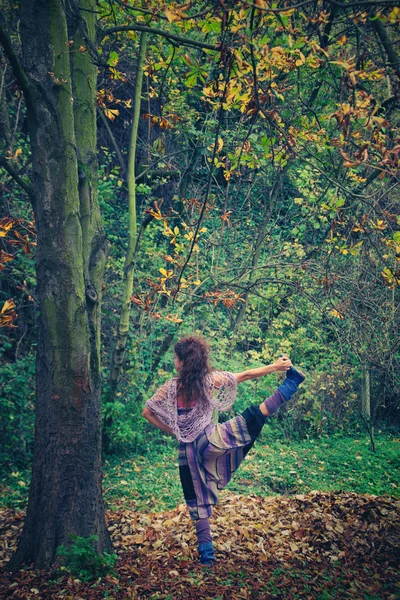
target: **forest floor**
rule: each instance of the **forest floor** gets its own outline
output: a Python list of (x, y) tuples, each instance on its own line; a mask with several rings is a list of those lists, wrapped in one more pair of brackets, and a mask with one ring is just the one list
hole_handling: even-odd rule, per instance
[[(212, 525), (218, 562), (213, 569), (202, 567), (197, 561), (194, 531), (183, 504), (168, 512), (146, 514), (126, 509), (107, 511), (107, 521), (118, 557), (114, 572), (96, 581), (86, 582), (62, 570), (39, 571), (24, 569), (12, 575), (5, 572), (0, 576), (0, 597), (24, 600), (63, 598), (70, 600), (107, 598), (117, 600), (235, 600), (272, 599), (293, 600), (302, 598), (315, 599), (397, 600), (400, 596), (399, 566), (400, 560), (400, 501), (392, 498), (350, 493), (327, 493), (313, 492), (289, 497), (281, 496), (262, 498), (255, 496), (244, 496), (224, 492), (212, 519)], [(0, 509), (3, 561), (11, 554), (22, 526), (23, 514), (12, 509)]]
[[(118, 558), (115, 569), (105, 577), (85, 583), (80, 575), (58, 567), (43, 572), (26, 568), (13, 575), (3, 571), (0, 575), (0, 599), (11, 598), (19, 600), (65, 598), (69, 600), (89, 599), (140, 600), (295, 600), (299, 599), (322, 600), (400, 600), (400, 507), (399, 438), (383, 434), (377, 437), (377, 453), (372, 453), (365, 437), (337, 437), (289, 443), (271, 436), (262, 437), (246, 459), (227, 490), (221, 494), (221, 503), (215, 510), (211, 523), (218, 561), (213, 569), (203, 567), (198, 563), (194, 529), (183, 503), (176, 463), (176, 450), (169, 439), (161, 439), (156, 454), (109, 459), (105, 464), (104, 489), (107, 522)], [(28, 486), (28, 472), (14, 471), (1, 490), (3, 508), (0, 508), (0, 565), (5, 566), (14, 548), (22, 527)]]

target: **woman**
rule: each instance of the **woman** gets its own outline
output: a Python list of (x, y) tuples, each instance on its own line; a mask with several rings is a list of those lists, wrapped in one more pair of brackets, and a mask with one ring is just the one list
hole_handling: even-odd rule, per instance
[[(293, 367), (289, 358), (284, 354), (272, 364), (240, 373), (221, 372), (210, 370), (208, 347), (202, 339), (191, 336), (183, 339), (176, 344), (174, 361), (178, 376), (167, 381), (146, 403), (143, 416), (156, 427), (177, 437), (179, 444), (179, 471), (185, 499), (191, 517), (195, 522), (201, 564), (213, 565), (215, 560), (209, 521), (213, 507), (218, 503), (218, 491), (225, 487), (257, 438), (268, 416), (274, 413), (285, 402), (291, 398), (305, 377)], [(212, 424), (213, 409), (224, 412), (231, 407), (235, 400), (238, 383), (280, 371), (286, 372), (286, 378), (274, 393), (259, 405), (253, 405), (237, 416), (221, 424)]]

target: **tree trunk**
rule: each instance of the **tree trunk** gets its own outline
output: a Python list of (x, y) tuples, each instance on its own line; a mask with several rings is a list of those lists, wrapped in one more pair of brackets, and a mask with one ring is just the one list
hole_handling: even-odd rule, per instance
[(362, 417), (366, 425), (370, 438), (371, 446), (371, 450), (375, 453), (374, 428), (373, 423), (371, 417), (371, 373), (369, 365), (364, 365), (362, 369)]
[(362, 414), (365, 419), (370, 420), (371, 418), (371, 405), (370, 382), (370, 371), (368, 366), (364, 365), (362, 372), (363, 379), (362, 384)]
[(85, 537), (97, 535), (97, 552), (111, 549), (111, 541), (106, 527), (101, 486), (100, 335), (101, 288), (107, 248), (97, 203), (96, 122), (95, 103), (96, 71), (87, 52), (78, 51), (79, 46), (85, 45), (81, 30), (94, 39), (96, 0), (80, 0), (81, 15), (76, 13), (74, 2), (68, 2), (68, 25), (63, 0), (21, 0), (21, 31), (25, 72), (31, 88), (33, 103), (27, 110), (33, 163), (37, 244), (36, 268), (37, 274), (37, 295), (40, 313), (37, 352), (36, 414), (33, 470), (26, 519), (18, 547), (8, 566), (12, 571), (22, 564), (34, 562), (37, 569), (49, 566), (54, 560), (57, 546), (68, 543), (70, 533)]
[(12, 140), (10, 125), (9, 113), (7, 108), (6, 89), (6, 79), (5, 75), (6, 69), (2, 70), (0, 68), (0, 138), (3, 138), (5, 142), (5, 147), (8, 148), (11, 146), (11, 138)]

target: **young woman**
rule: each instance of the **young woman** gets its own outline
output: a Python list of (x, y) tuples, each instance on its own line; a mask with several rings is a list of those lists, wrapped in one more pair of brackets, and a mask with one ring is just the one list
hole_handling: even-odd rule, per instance
[[(213, 565), (215, 560), (209, 521), (213, 508), (218, 503), (218, 492), (226, 486), (257, 438), (268, 416), (274, 413), (285, 402), (291, 398), (305, 377), (293, 367), (289, 358), (284, 354), (272, 364), (238, 373), (214, 371), (210, 369), (208, 348), (204, 341), (196, 337), (187, 337), (176, 343), (174, 360), (178, 375), (165, 383), (146, 403), (143, 416), (156, 427), (175, 436), (179, 442), (179, 471), (185, 499), (191, 519), (195, 522), (201, 564)], [(287, 372), (285, 380), (272, 395), (259, 405), (253, 405), (237, 416), (221, 424), (212, 423), (213, 408), (223, 412), (231, 407), (235, 400), (238, 383), (257, 378), (279, 371)]]

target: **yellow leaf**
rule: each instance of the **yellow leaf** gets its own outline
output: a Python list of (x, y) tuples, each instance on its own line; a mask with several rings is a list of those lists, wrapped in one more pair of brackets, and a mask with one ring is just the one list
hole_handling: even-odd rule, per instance
[(104, 111), (105, 115), (109, 120), (113, 121), (115, 118), (115, 117), (119, 115), (119, 110), (117, 109), (105, 109)]
[(160, 268), (159, 271), (164, 277), (167, 277), (167, 273), (166, 269), (162, 268)]
[(5, 225), (0, 226), (0, 237), (5, 237), (8, 231), (13, 227), (13, 224), (14, 223), (10, 222)]
[(335, 318), (344, 319), (344, 317), (338, 310), (334, 309), (330, 311), (330, 315), (331, 313)]
[(249, 550), (253, 552), (254, 550), (254, 544), (250, 542), (247, 542), (247, 546), (249, 549)]
[(164, 11), (164, 13), (167, 19), (170, 23), (175, 21), (179, 20), (179, 16), (170, 10), (171, 9), (166, 8)]
[(133, 536), (132, 537), (132, 542), (136, 544), (143, 544), (143, 543), (145, 540), (146, 539), (144, 534), (138, 534)]
[(1, 310), (1, 314), (5, 313), (5, 312), (14, 308), (15, 308), (15, 304), (13, 298), (11, 298), (5, 302)]

